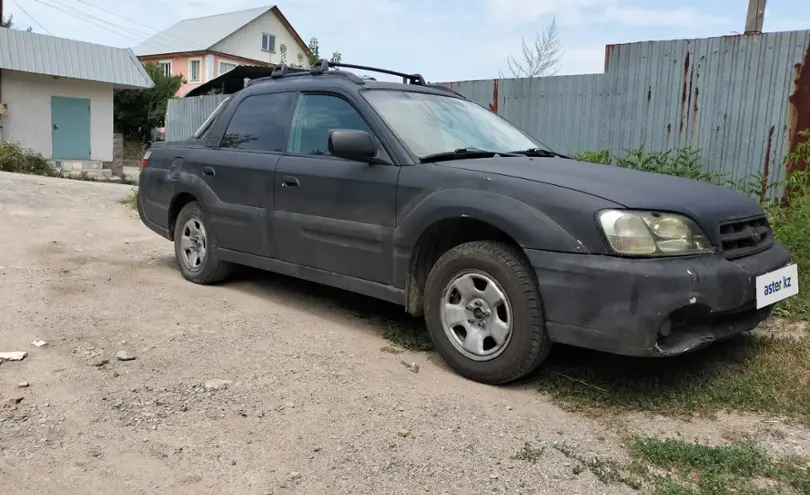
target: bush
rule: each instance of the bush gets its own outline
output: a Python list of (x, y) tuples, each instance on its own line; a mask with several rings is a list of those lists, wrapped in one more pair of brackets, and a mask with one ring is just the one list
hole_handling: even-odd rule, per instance
[(658, 173), (717, 183), (721, 178), (720, 174), (705, 171), (700, 161), (700, 152), (689, 147), (681, 149), (674, 153), (670, 151), (660, 152), (648, 152), (641, 148), (627, 150), (624, 156), (618, 156), (613, 154), (608, 150), (585, 152), (574, 156), (577, 160), (609, 165), (649, 172)]
[[(810, 170), (795, 170), (781, 181), (768, 184), (764, 174), (752, 174), (737, 180), (732, 180), (722, 174), (705, 171), (700, 160), (699, 152), (688, 147), (674, 152), (647, 152), (642, 148), (629, 150), (622, 156), (618, 156), (607, 150), (586, 152), (574, 155), (577, 160), (649, 172), (653, 172), (705, 181), (732, 188), (758, 199), (768, 214), (776, 239), (789, 248), (795, 263), (799, 263), (799, 287), (810, 287), (810, 218)], [(776, 308), (776, 314), (797, 319), (810, 319), (810, 292), (800, 292), (799, 296), (788, 299)], [(786, 156), (786, 161), (800, 167), (810, 167), (810, 129), (799, 133), (807, 140), (797, 147), (796, 151)], [(781, 200), (768, 199), (772, 190), (784, 190)]]
[(9, 143), (0, 145), (0, 171), (40, 175), (53, 176), (58, 173), (50, 166), (42, 155), (29, 152), (25, 150), (17, 144), (13, 143)]

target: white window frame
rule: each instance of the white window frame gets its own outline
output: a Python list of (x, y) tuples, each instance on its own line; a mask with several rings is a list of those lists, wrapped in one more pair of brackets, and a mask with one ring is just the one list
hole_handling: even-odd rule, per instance
[(223, 71), (222, 64), (227, 64), (232, 65), (235, 67), (234, 68), (239, 66), (240, 64), (234, 61), (226, 60), (219, 60), (218, 63), (218, 70), (217, 75), (221, 75), (225, 73), (225, 71)]
[[(200, 57), (188, 58), (188, 83), (201, 83), (203, 78), (202, 73), (202, 58)], [(196, 79), (192, 79), (192, 62), (199, 62), (198, 74)]]
[[(274, 53), (276, 52), (276, 36), (272, 34), (263, 32), (262, 34), (261, 45), (261, 50), (265, 52)], [(265, 37), (272, 38), (273, 42), (273, 46), (271, 50), (269, 47), (266, 50), (264, 44)]]
[(160, 60), (156, 63), (159, 65), (167, 67), (167, 68), (168, 69), (164, 68), (164, 73), (169, 77), (173, 76), (172, 75), (172, 60), (168, 59), (170, 60)]

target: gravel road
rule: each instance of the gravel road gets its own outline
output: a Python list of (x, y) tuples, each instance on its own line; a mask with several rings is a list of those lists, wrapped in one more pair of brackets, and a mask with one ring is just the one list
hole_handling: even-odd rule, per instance
[[(487, 493), (634, 493), (625, 485), (601, 483), (589, 470), (575, 475), (572, 460), (550, 447), (535, 462), (512, 458), (525, 446), (565, 442), (581, 455), (624, 459), (619, 438), (599, 422), (560, 410), (535, 391), (531, 381), (543, 379), (539, 374), (517, 385), (490, 388), (455, 376), (434, 353), (388, 353), (374, 321), (354, 316), (365, 307), (379, 306), (397, 316), (401, 310), (364, 297), (347, 309), (339, 292), (283, 277), (250, 271), (222, 287), (200, 287), (184, 281), (174, 266), (172, 245), (142, 226), (135, 213), (118, 202), (131, 191), (130, 187), (0, 173), (0, 351), (28, 351), (26, 360), (0, 364), (0, 493), (131, 494), (434, 493), (470, 494)], [(419, 364), (418, 374), (402, 364), (402, 360)], [(37, 338), (49, 342), (41, 348), (31, 344)]]

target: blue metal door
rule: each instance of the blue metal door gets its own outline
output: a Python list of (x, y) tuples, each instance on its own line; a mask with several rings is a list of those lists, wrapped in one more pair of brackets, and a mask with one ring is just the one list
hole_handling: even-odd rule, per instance
[(54, 159), (67, 160), (91, 160), (90, 143), (90, 100), (52, 96), (51, 106), (52, 110), (52, 153)]

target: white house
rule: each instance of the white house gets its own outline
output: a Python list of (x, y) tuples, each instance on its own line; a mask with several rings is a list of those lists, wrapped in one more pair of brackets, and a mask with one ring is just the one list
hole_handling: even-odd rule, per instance
[(101, 163), (113, 161), (113, 90), (125, 88), (151, 88), (153, 83), (134, 53), (130, 50), (71, 40), (19, 30), (0, 28), (0, 142), (14, 142), (62, 165), (62, 160), (72, 162), (69, 168), (101, 168)]
[(176, 93), (180, 96), (239, 65), (269, 66), (284, 63), (308, 65), (309, 48), (288, 21), (276, 5), (183, 20), (145, 40), (133, 49), (142, 62), (159, 63), (168, 75), (183, 75), (184, 83)]

